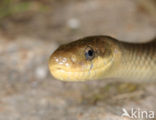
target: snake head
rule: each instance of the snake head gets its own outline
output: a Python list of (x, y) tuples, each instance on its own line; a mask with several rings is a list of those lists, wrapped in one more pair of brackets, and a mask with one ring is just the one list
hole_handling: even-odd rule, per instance
[(94, 36), (92, 37), (88, 37), (66, 44), (62, 45), (57, 49), (54, 52), (50, 57), (49, 62), (49, 68), (53, 76), (57, 79), (67, 81), (83, 81), (93, 79), (99, 79), (109, 72), (110, 71), (108, 71), (111, 65), (113, 60), (111, 40), (112, 38), (106, 36), (96, 37), (98, 36)]

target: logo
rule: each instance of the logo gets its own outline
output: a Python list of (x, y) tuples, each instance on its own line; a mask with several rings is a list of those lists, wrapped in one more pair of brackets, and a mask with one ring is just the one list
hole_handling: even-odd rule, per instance
[(150, 119), (155, 118), (155, 114), (154, 111), (150, 111), (142, 110), (139, 108), (136, 109), (132, 108), (129, 112), (124, 108), (122, 108), (122, 113), (123, 111), (122, 116), (123, 117), (127, 117), (135, 119), (135, 118), (142, 119)]

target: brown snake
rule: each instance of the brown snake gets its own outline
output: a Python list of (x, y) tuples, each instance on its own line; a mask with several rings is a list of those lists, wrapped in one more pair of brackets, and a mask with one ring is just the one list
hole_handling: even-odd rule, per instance
[(93, 80), (109, 78), (118, 78), (118, 79), (127, 81), (132, 82), (145, 82), (147, 81), (156, 82), (156, 42), (155, 40), (147, 43), (128, 43), (119, 41), (111, 37), (107, 36), (92, 36), (90, 37), (86, 37), (70, 43), (63, 45), (60, 46), (51, 56), (49, 60), (49, 67), (51, 72), (54, 77), (60, 80), (69, 81), (78, 81)]

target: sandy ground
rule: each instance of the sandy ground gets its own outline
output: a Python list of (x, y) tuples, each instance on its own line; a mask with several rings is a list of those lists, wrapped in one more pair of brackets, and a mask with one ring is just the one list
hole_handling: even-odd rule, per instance
[(146, 84), (142, 83), (137, 84), (135, 83), (107, 82), (103, 80), (97, 81), (79, 82), (75, 83), (69, 82), (64, 82), (56, 80), (50, 75), (48, 68), (48, 59), (50, 55), (60, 44), (75, 40), (75, 39), (90, 35), (110, 35), (118, 39), (123, 41), (142, 42), (150, 40), (156, 36), (156, 15), (153, 9), (149, 9), (150, 4), (144, 4), (136, 0), (83, 0), (71, 0), (67, 1), (64, 0), (60, 1), (55, 1), (51, 2), (49, 10), (39, 13), (28, 14), (28, 18), (20, 14), (11, 19), (7, 19), (1, 22), (0, 39), (0, 116), (0, 120), (113, 120), (130, 119), (121, 117), (123, 107), (130, 112), (131, 108), (140, 108), (141, 110), (154, 111), (156, 116), (156, 84), (150, 83)]

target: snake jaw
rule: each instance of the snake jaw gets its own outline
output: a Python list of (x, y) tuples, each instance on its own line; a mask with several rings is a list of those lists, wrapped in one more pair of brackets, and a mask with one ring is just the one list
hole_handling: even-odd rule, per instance
[[(67, 67), (64, 65), (68, 63), (63, 64), (59, 64), (58, 61), (56, 65), (56, 63), (57, 62), (51, 59), (49, 61), (49, 68), (51, 72), (52, 75), (57, 79), (64, 81), (81, 81), (92, 80), (99, 79), (103, 78), (104, 75), (106, 78), (110, 67), (112, 64), (112, 57), (110, 56), (111, 57), (104, 60), (102, 59), (104, 58), (98, 57), (93, 61), (89, 61), (81, 66), (77, 66), (77, 70), (75, 65), (75, 67), (74, 68), (71, 64)], [(104, 72), (105, 70), (105, 75), (103, 74)]]

